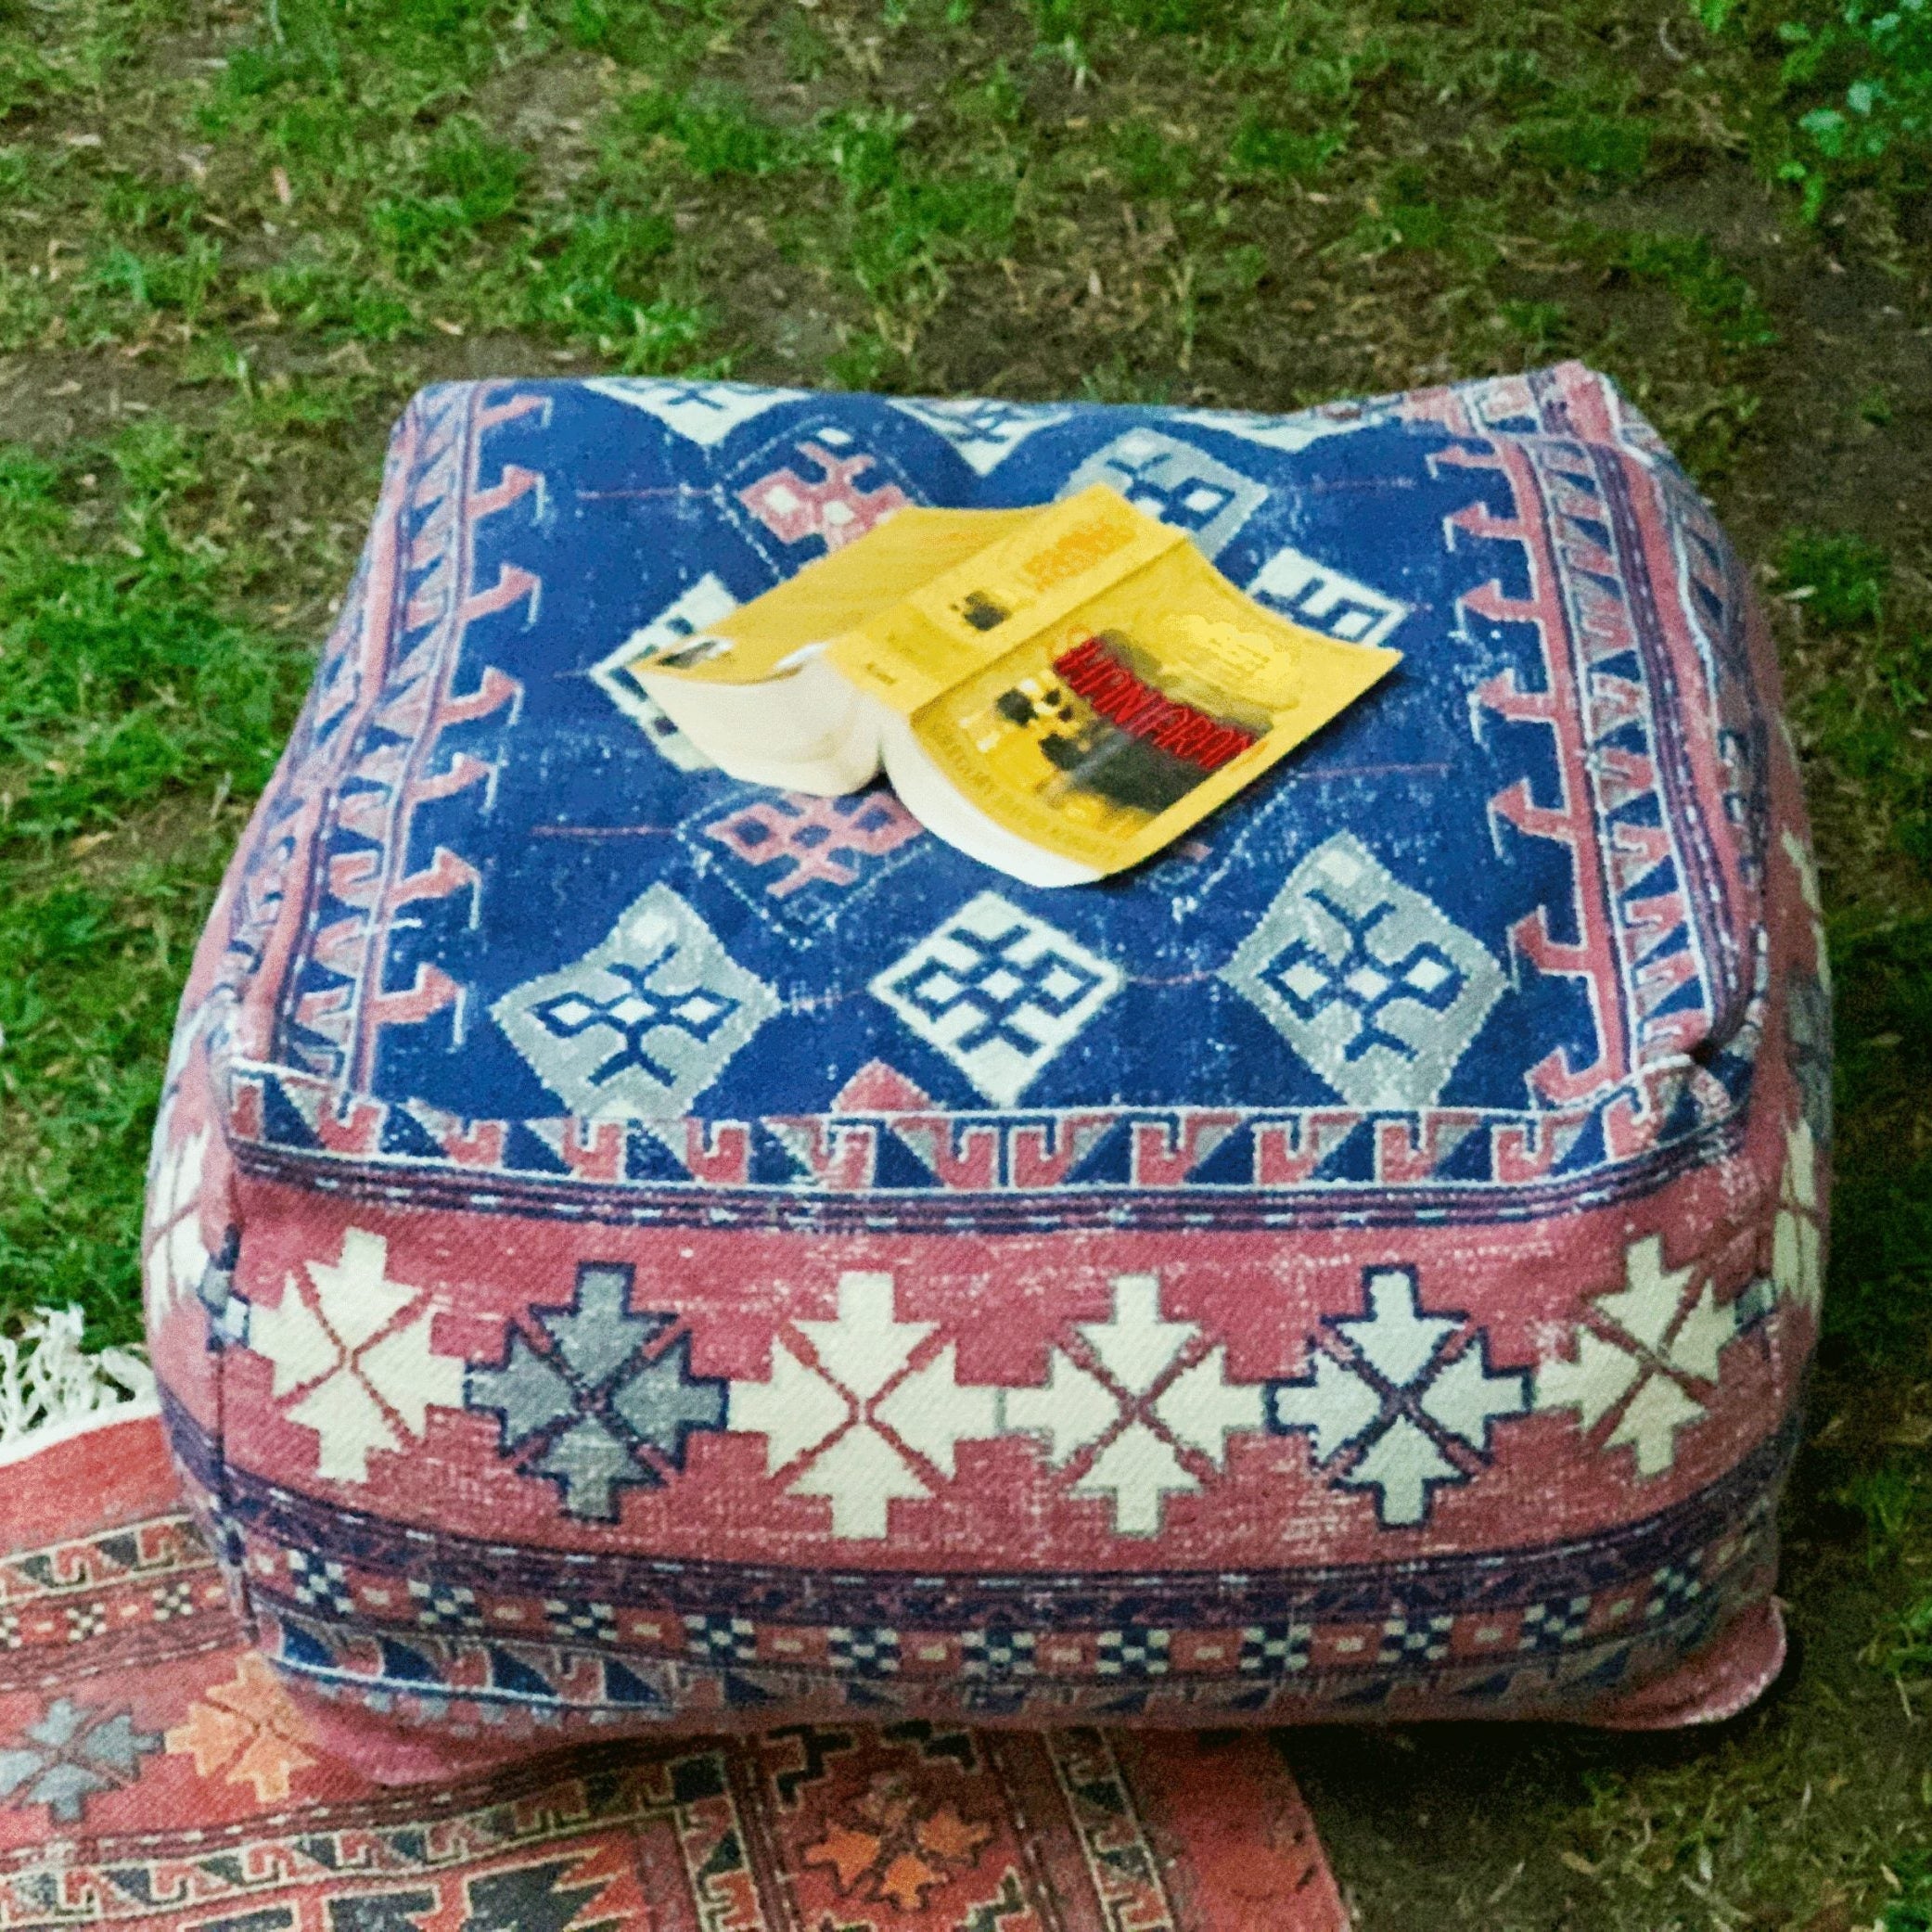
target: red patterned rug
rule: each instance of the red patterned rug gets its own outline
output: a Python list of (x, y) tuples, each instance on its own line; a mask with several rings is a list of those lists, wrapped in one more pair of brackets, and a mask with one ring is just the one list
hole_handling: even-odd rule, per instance
[(181, 1507), (158, 1423), (146, 1414), (48, 1437), (0, 1470), (0, 1926), (24, 1928), (125, 1925), (187, 1932), (1340, 1932), (1349, 1922), (1292, 1780), (1266, 1738), (1070, 1731), (989, 1734), (922, 1722), (782, 1729), (754, 1739), (685, 1738), (579, 1748), (483, 1777), (386, 1788), (330, 1758), (244, 1638), (212, 1563)]

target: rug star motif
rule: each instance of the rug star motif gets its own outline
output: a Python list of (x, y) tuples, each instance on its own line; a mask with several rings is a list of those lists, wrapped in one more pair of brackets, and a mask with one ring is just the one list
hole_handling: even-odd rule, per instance
[(924, 1907), (927, 1893), (973, 1867), (992, 1834), (992, 1826), (963, 1815), (950, 1799), (922, 1815), (914, 1794), (892, 1779), (884, 1779), (856, 1805), (857, 1817), (832, 1822), (822, 1838), (803, 1852), (805, 1864), (829, 1867), (840, 1895), (860, 1891), (909, 1914)]
[(1425, 1311), (1413, 1268), (1369, 1269), (1365, 1277), (1366, 1311), (1361, 1315), (1325, 1317), (1304, 1376), (1271, 1385), (1273, 1426), (1279, 1431), (1307, 1433), (1313, 1465), (1338, 1486), (1374, 1490), (1383, 1528), (1413, 1527), (1426, 1522), (1437, 1487), (1465, 1483), (1488, 1457), (1493, 1425), (1525, 1414), (1530, 1403), (1527, 1371), (1491, 1371), (1485, 1331), (1466, 1330), (1464, 1314)]
[(1625, 1286), (1595, 1297), (1574, 1333), (1575, 1357), (1546, 1360), (1537, 1371), (1535, 1406), (1540, 1410), (1572, 1410), (1586, 1437), (1614, 1414), (1617, 1419), (1601, 1439), (1602, 1449), (1629, 1448), (1640, 1478), (1657, 1478), (1674, 1465), (1677, 1432), (1705, 1417), (1707, 1394), (1719, 1381), (1722, 1350), (1738, 1335), (1738, 1303), (1721, 1304), (1698, 1261), (1675, 1270), (1667, 1265), (1661, 1237), (1654, 1235), (1630, 1244), (1625, 1252)]
[(307, 1728), (294, 1703), (261, 1654), (248, 1650), (238, 1658), (236, 1675), (230, 1682), (212, 1687), (191, 1706), (186, 1721), (164, 1734), (168, 1753), (192, 1756), (198, 1775), (209, 1779), (224, 1772), (227, 1783), (251, 1785), (259, 1802), (278, 1802), (288, 1798), (292, 1774), (315, 1761), (305, 1748)]
[(82, 1822), (89, 1798), (135, 1782), (142, 1758), (160, 1748), (160, 1738), (136, 1730), (130, 1710), (103, 1710), (61, 1695), (23, 1733), (18, 1745), (0, 1751), (0, 1799), (45, 1804), (53, 1822), (69, 1825)]
[(1045, 1386), (1007, 1389), (1003, 1413), (1006, 1429), (1039, 1439), (1053, 1467), (1072, 1474), (1069, 1493), (1110, 1503), (1117, 1534), (1154, 1537), (1161, 1531), (1166, 1496), (1196, 1492), (1225, 1466), (1228, 1436), (1236, 1431), (1260, 1431), (1265, 1425), (1263, 1385), (1230, 1382), (1224, 1345), (1209, 1346), (1196, 1323), (1163, 1318), (1158, 1276), (1135, 1273), (1114, 1278), (1112, 1309), (1107, 1320), (1074, 1324), (1078, 1339), (1052, 1350)]
[(958, 1441), (997, 1434), (997, 1389), (957, 1382), (955, 1344), (936, 1345), (938, 1324), (898, 1320), (891, 1274), (849, 1272), (838, 1278), (837, 1314), (830, 1319), (799, 1319), (791, 1324), (803, 1347), (796, 1350), (782, 1334), (774, 1343), (771, 1374), (765, 1381), (735, 1380), (730, 1387), (727, 1428), (767, 1437), (767, 1474), (796, 1471), (785, 1487), (790, 1495), (825, 1498), (831, 1505), (831, 1533), (841, 1538), (876, 1541), (888, 1535), (890, 1502), (922, 1500), (935, 1493), (935, 1478), (953, 1479)]
[(1801, 1117), (1786, 1132), (1786, 1158), (1781, 1176), (1779, 1205), (1773, 1226), (1772, 1273), (1777, 1294), (1798, 1303), (1816, 1318), (1823, 1293), (1823, 1239), (1820, 1227), (1816, 1146), (1810, 1124)]
[(566, 1514), (583, 1519), (615, 1521), (624, 1487), (657, 1488), (684, 1468), (689, 1435), (722, 1427), (726, 1400), (723, 1381), (691, 1373), (691, 1337), (673, 1311), (633, 1310), (633, 1270), (624, 1263), (580, 1263), (572, 1303), (564, 1308), (532, 1307), (527, 1328), (513, 1325), (503, 1366), (478, 1364), (468, 1370), (466, 1386), (470, 1407), (497, 1414), (502, 1452), (517, 1456), (526, 1471), (557, 1483)]
[(432, 1315), (423, 1290), (389, 1279), (386, 1238), (353, 1227), (345, 1231), (339, 1260), (308, 1261), (305, 1281), (288, 1274), (278, 1305), (255, 1304), (248, 1346), (274, 1364), (273, 1395), (288, 1419), (317, 1436), (316, 1474), (334, 1481), (359, 1483), (368, 1480), (368, 1456), (377, 1450), (397, 1452), (424, 1436), (429, 1406), (464, 1406), (464, 1360), (436, 1353), (431, 1341)]

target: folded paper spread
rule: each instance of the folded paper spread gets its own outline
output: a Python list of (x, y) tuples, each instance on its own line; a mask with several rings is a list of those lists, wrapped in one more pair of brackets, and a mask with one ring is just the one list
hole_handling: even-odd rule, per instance
[(984, 862), (1038, 887), (1089, 882), (1138, 864), (1185, 832), (1363, 694), (1400, 659), (1396, 651), (1339, 643), (1281, 619), (1235, 589), (1175, 530), (1150, 518), (1104, 485), (1040, 509), (984, 511), (903, 508), (859, 540), (668, 649), (642, 649), (624, 670), (698, 748), (736, 778), (831, 796), (856, 790), (884, 770), (905, 805), (936, 834)]

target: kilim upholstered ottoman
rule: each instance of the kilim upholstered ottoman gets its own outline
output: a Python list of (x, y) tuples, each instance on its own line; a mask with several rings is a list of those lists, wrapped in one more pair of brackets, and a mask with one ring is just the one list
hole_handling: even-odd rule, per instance
[[(593, 1730), (873, 1718), (1166, 1723), (1535, 1714), (1636, 1724), (1717, 1715), (1745, 1703), (1778, 1668), (1773, 1514), (1818, 1316), (1828, 1077), (1825, 971), (1796, 768), (1747, 580), (1699, 495), (1609, 382), (1575, 366), (1294, 416), (891, 400), (664, 381), (497, 382), (427, 390), (398, 426), (368, 549), (292, 743), (228, 876), (192, 974), (157, 1139), (147, 1256), (149, 1324), (174, 1456), (260, 1645), (352, 1750), (394, 1777)], [(926, 836), (886, 789), (832, 801), (749, 788), (706, 766), (621, 674), (624, 655), (685, 634), (906, 504), (1028, 505), (1101, 480), (1182, 526), (1232, 580), (1306, 625), (1403, 651), (1387, 684), (1158, 862), (1105, 886), (1030, 890)]]

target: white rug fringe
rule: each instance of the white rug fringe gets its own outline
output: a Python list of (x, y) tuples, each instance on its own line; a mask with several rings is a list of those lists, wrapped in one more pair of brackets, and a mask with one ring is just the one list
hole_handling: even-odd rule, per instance
[(63, 1310), (38, 1310), (14, 1336), (0, 1335), (0, 1461), (11, 1462), (50, 1441), (100, 1422), (152, 1411), (156, 1404), (156, 1380), (146, 1360), (136, 1351), (112, 1347), (91, 1352), (83, 1347), (83, 1315), (78, 1305)]

